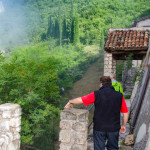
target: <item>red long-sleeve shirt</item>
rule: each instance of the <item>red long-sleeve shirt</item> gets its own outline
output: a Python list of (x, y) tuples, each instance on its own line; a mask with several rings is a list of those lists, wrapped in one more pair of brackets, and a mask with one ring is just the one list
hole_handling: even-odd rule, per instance
[[(91, 93), (85, 96), (81, 97), (82, 100), (85, 106), (86, 106), (95, 102), (95, 97), (94, 92)], [(120, 112), (123, 113), (127, 113), (128, 111), (128, 110), (124, 97), (122, 99), (122, 103)]]

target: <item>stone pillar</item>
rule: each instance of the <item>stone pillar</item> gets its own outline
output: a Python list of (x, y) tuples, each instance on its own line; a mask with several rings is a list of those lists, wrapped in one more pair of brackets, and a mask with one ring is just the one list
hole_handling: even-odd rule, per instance
[(112, 53), (109, 53), (105, 51), (104, 54), (104, 76), (109, 76), (111, 73), (116, 74), (116, 61), (113, 57)]
[(115, 60), (112, 56), (112, 69), (111, 73), (116, 74), (116, 65), (117, 63), (116, 58)]
[(87, 142), (88, 120), (88, 110), (80, 109), (68, 108), (70, 109), (65, 109), (62, 111), (60, 116), (61, 116), (60, 126), (61, 130), (60, 132), (59, 139), (61, 143), (60, 144), (60, 150), (87, 150)]
[(21, 110), (20, 105), (16, 104), (13, 104), (8, 103), (0, 105), (0, 150), (20, 150), (20, 135), (19, 133), (21, 129), (20, 124), (21, 126)]

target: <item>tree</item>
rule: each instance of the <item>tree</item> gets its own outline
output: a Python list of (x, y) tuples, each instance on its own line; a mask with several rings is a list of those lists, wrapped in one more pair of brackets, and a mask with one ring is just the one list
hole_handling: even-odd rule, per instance
[(55, 19), (55, 23), (54, 32), (54, 37), (58, 39), (60, 38), (60, 32), (59, 23), (57, 19)]
[(66, 19), (64, 19), (62, 25), (63, 23), (62, 27), (63, 25), (62, 34), (62, 39), (66, 39), (67, 37), (67, 30)]
[(48, 26), (47, 33), (47, 37), (52, 36), (52, 22), (51, 15), (48, 19)]
[(76, 44), (79, 42), (79, 25), (78, 14), (76, 14), (76, 16), (73, 20), (73, 32), (74, 30), (73, 35), (73, 43)]

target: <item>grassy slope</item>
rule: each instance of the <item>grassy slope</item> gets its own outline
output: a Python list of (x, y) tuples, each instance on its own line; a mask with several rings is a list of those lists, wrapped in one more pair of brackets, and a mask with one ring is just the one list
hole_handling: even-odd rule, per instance
[(99, 59), (88, 68), (87, 71), (86, 71), (81, 79), (74, 83), (73, 88), (67, 92), (66, 91), (65, 97), (67, 97), (69, 99), (75, 98), (81, 96), (83, 96), (98, 89), (99, 87), (99, 77), (103, 75), (103, 55), (101, 55)]

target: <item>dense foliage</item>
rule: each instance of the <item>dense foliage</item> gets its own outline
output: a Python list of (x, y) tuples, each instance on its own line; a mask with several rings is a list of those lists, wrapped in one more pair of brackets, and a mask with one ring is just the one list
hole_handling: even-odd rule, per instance
[(83, 73), (88, 66), (90, 62), (93, 62), (99, 55), (99, 47), (93, 46), (83, 48), (83, 45), (75, 46), (71, 45), (67, 45), (63, 47), (56, 47), (50, 51), (49, 48), (49, 42), (43, 42), (45, 43), (40, 43), (35, 46), (22, 47), (17, 49), (13, 51), (9, 57), (5, 58), (1, 54), (0, 71), (0, 103), (17, 103), (21, 105), (22, 111), (22, 125), (21, 136), (22, 146), (25, 147), (28, 145), (44, 149), (52, 149), (54, 146), (54, 142), (58, 137), (58, 130), (59, 118), (60, 111), (66, 103), (64, 98), (62, 96), (65, 90), (71, 87), (73, 82), (82, 77)]
[[(99, 57), (100, 53), (102, 50), (109, 27), (117, 28), (130, 27), (133, 21), (138, 18), (150, 14), (150, 5), (149, 0), (68, 0), (13, 0), (9, 2), (11, 7), (17, 5), (18, 6), (22, 6), (25, 14), (22, 16), (25, 20), (26, 30), (28, 37), (28, 45), (17, 48), (11, 52), (8, 53), (4, 56), (0, 54), (0, 103), (5, 103), (7, 102), (20, 104), (22, 108), (22, 127), (21, 136), (22, 146), (24, 147), (28, 145), (46, 150), (54, 149), (54, 141), (56, 141), (58, 137), (58, 126), (60, 110), (62, 109), (65, 103), (65, 99), (62, 94), (69, 88), (71, 88), (73, 82), (81, 78), (86, 68)], [(7, 51), (10, 51), (11, 47), (7, 47)]]

